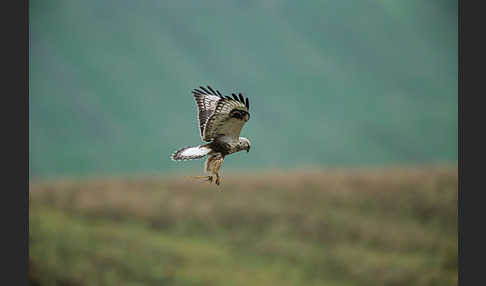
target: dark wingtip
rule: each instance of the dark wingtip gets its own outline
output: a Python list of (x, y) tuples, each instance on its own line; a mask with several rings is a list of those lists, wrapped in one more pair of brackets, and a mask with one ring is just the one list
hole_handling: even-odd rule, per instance
[(232, 100), (232, 98), (228, 96), (225, 96), (226, 99)]
[(246, 100), (245, 104), (248, 110), (249, 110), (249, 100), (247, 97)]
[(236, 94), (232, 93), (233, 98), (237, 101), (239, 101), (239, 100)]
[(202, 86), (199, 87), (207, 93), (205, 94), (211, 94), (211, 92), (207, 90), (207, 89)]
[(245, 103), (244, 98), (241, 93), (237, 94), (239, 95), (239, 101), (244, 104)]
[(207, 88), (211, 91), (213, 95), (216, 95), (215, 91), (208, 85)]
[(194, 94), (198, 95), (202, 94), (202, 92), (196, 89), (195, 89), (191, 92)]
[(220, 90), (216, 90), (217, 94), (222, 98), (224, 98), (220, 92), (218, 91)]

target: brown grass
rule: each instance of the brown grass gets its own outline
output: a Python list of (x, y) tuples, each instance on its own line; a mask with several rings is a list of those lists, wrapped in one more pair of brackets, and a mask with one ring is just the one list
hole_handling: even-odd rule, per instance
[[(306, 170), (291, 172), (269, 171), (258, 174), (232, 173), (224, 175), (222, 185), (218, 187), (182, 176), (168, 177), (116, 178), (84, 180), (63, 180), (30, 182), (31, 215), (31, 244), (34, 249), (42, 247), (42, 243), (32, 241), (48, 239), (51, 234), (38, 225), (51, 220), (69, 220), (114, 226), (113, 232), (105, 235), (115, 241), (122, 241), (130, 230), (149, 231), (151, 236), (168, 235), (176, 239), (191, 237), (209, 250), (206, 254), (210, 260), (213, 247), (218, 244), (229, 249), (228, 263), (238, 263), (241, 273), (251, 274), (255, 264), (279, 263), (282, 269), (293, 269), (295, 277), (286, 284), (295, 285), (329, 283), (337, 285), (451, 285), (457, 282), (457, 167), (411, 168)], [(200, 281), (216, 281), (219, 276), (208, 269), (204, 279), (198, 276), (197, 267), (188, 262), (187, 271), (174, 276), (173, 284), (185, 285), (185, 277), (199, 277)], [(187, 259), (195, 250), (182, 248), (168, 256), (172, 259)], [(41, 269), (41, 257), (55, 259), (59, 252), (31, 256), (31, 262)], [(259, 276), (272, 280), (277, 270), (270, 267), (268, 272), (258, 269)], [(75, 249), (78, 241), (68, 242), (58, 242), (68, 249)], [(238, 285), (253, 285), (249, 277), (241, 283), (228, 283)], [(225, 275), (231, 280), (239, 275), (230, 271)], [(219, 258), (214, 257), (214, 267), (222, 267)], [(139, 266), (131, 264), (127, 266), (133, 272)], [(145, 284), (157, 286), (150, 278)], [(51, 268), (49, 274), (55, 276), (57, 272)], [(71, 224), (63, 224), (66, 229)]]

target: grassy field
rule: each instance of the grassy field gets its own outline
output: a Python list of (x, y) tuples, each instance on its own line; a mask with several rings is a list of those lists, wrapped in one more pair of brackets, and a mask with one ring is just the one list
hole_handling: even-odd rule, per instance
[(32, 285), (334, 285), (457, 285), (457, 167), (394, 168), (384, 169), (341, 169), (289, 172), (270, 171), (259, 174), (224, 173), (222, 186), (218, 187), (182, 177), (97, 178), (30, 182), (30, 265), (29, 274)]

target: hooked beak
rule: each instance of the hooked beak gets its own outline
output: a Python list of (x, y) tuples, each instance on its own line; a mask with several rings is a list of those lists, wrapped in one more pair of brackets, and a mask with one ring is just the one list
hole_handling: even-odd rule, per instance
[(249, 147), (246, 149), (247, 151), (248, 154), (250, 150), (250, 147)]

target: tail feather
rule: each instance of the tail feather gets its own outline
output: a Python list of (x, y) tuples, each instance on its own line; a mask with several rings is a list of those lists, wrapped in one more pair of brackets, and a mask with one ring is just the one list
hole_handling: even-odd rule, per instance
[(211, 152), (210, 148), (203, 145), (198, 145), (200, 146), (192, 147), (185, 147), (178, 150), (171, 155), (171, 159), (175, 161), (184, 160), (189, 160), (198, 159), (202, 158)]

